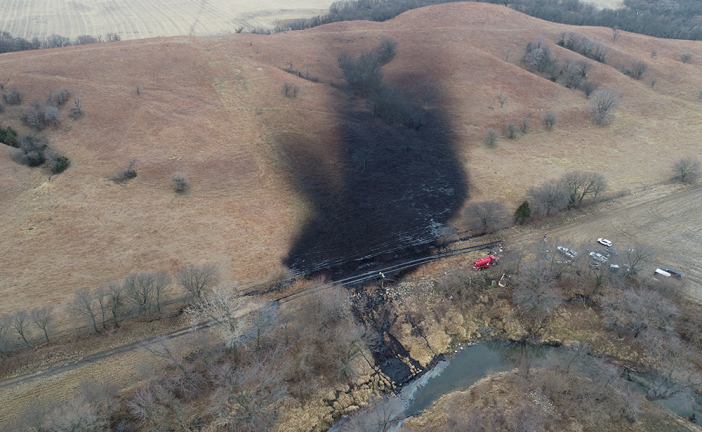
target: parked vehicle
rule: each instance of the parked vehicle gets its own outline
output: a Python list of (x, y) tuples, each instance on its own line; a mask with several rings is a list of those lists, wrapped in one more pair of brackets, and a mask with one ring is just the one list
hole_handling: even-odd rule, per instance
[(670, 268), (662, 267), (660, 269), (668, 273), (670, 273), (671, 276), (675, 278), (680, 279), (684, 276), (683, 275), (681, 272)]
[(563, 254), (570, 258), (574, 258), (577, 256), (577, 252), (571, 249), (561, 246), (557, 246), (557, 250)]
[(654, 278), (657, 276), (667, 277), (667, 278), (671, 277), (671, 275), (670, 273), (666, 271), (661, 269), (662, 268), (657, 268), (654, 272)]
[(608, 257), (602, 254), (592, 251), (594, 252), (590, 252), (589, 256), (595, 260), (603, 263), (607, 262), (608, 258)]
[(613, 244), (610, 240), (603, 238), (598, 238), (597, 241), (598, 243), (603, 245), (607, 247), (611, 247)]
[(476, 270), (480, 270), (483, 269), (488, 268), (495, 265), (500, 261), (499, 257), (497, 257), (490, 255), (490, 256), (476, 260), (473, 265), (472, 268)]

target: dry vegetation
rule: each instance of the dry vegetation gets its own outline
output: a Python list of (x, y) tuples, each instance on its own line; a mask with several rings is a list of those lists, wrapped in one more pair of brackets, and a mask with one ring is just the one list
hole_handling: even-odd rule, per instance
[[(245, 286), (286, 273), (282, 263), (318, 209), (307, 187), (310, 178), (326, 187), (330, 197), (343, 193), (348, 172), (365, 175), (365, 157), (349, 162), (343, 133), (348, 126), (347, 107), (366, 110), (360, 99), (338, 90), (345, 78), (336, 61), (344, 50), (355, 56), (389, 36), (398, 41), (396, 57), (382, 69), (386, 85), (402, 89), (408, 100), (428, 114), (441, 113), (457, 165), (467, 176), (470, 201), (500, 200), (512, 212), (535, 186), (579, 169), (604, 175), (614, 192), (669, 180), (673, 163), (698, 149), (701, 106), (696, 94), (702, 86), (699, 66), (680, 62), (681, 52), (702, 59), (702, 49), (688, 43), (623, 33), (609, 48), (607, 64), (593, 64), (587, 76), (605, 88), (617, 88), (623, 100), (606, 128), (593, 125), (586, 95), (524, 70), (517, 55), (505, 56), (505, 50), (520, 51), (539, 38), (561, 57), (577, 55), (554, 43), (568, 26), (542, 22), (502, 7), (483, 4), (452, 4), (414, 10), (386, 23), (342, 22), (307, 30), (266, 36), (240, 34), (204, 40), (188, 37), (123, 42), (1, 55), (4, 88), (20, 88), (25, 101), (4, 107), (0, 121), (23, 134), (31, 130), (20, 120), (23, 106), (65, 87), (81, 99), (80, 121), (59, 113), (57, 125), (43, 132), (54, 147), (71, 159), (70, 169), (57, 176), (16, 164), (8, 152), (0, 153), (0, 218), (2, 314), (56, 304), (56, 327), (66, 329), (77, 323), (67, 312), (78, 288), (94, 289), (131, 274), (173, 274), (187, 263), (218, 263), (223, 285), (238, 279)], [(207, 411), (206, 420), (224, 428), (241, 421), (255, 430), (276, 411), (280, 430), (324, 428), (341, 414), (356, 410), (374, 389), (394, 388), (393, 373), (371, 375), (368, 369), (384, 363), (370, 358), (380, 341), (397, 340), (407, 361), (393, 370), (418, 373), (454, 343), (493, 336), (553, 343), (588, 340), (594, 353), (660, 371), (661, 362), (639, 342), (669, 343), (655, 332), (640, 340), (622, 320), (609, 319), (609, 328), (602, 327), (599, 312), (585, 298), (622, 315), (616, 305), (627, 299), (618, 278), (604, 284), (585, 267), (577, 277), (563, 268), (563, 279), (537, 263), (520, 269), (548, 282), (528, 290), (487, 289), (495, 274), (473, 281), (472, 271), (456, 270), (439, 282), (410, 280), (389, 291), (370, 289), (330, 306), (321, 298), (301, 306), (289, 323), (270, 324), (267, 339), (233, 340), (225, 348), (213, 342), (196, 352), (167, 353), (167, 343), (152, 350), (172, 368), (123, 392), (119, 404), (110, 398), (75, 399), (73, 412), (92, 409), (98, 422), (113, 408), (119, 413), (113, 423), (141, 418), (148, 425), (150, 408), (168, 424), (194, 424), (205, 403), (220, 409)], [(680, 333), (683, 346), (698, 350), (696, 306), (674, 299), (679, 317), (654, 331)], [(520, 124), (519, 138), (482, 144), (486, 129), (502, 130), (506, 124)], [(620, 70), (638, 59), (649, 64), (640, 81), (632, 79)], [(611, 29), (581, 27), (579, 34), (610, 44)], [(313, 75), (319, 83), (285, 71), (288, 61)], [(252, 411), (238, 403), (238, 396), (265, 401)], [(391, 151), (411, 151), (417, 132), (408, 131), (405, 147)], [(542, 124), (548, 112), (558, 119), (550, 132)], [(181, 190), (173, 174), (178, 172), (192, 187)], [(209, 301), (196, 286), (189, 293), (200, 301)], [(268, 318), (261, 316), (247, 328), (261, 328)], [(665, 287), (639, 287), (643, 289), (668, 295)], [(464, 229), (460, 211), (451, 222)], [(243, 343), (242, 358), (231, 352)], [(50, 338), (36, 328), (32, 336)], [(534, 298), (550, 298), (536, 307)], [(160, 299), (144, 309), (160, 308)], [(294, 99), (280, 89), (294, 89)], [(427, 88), (437, 93), (424, 99)], [(645, 80), (656, 77), (655, 87)], [(232, 301), (222, 293), (220, 302)]]

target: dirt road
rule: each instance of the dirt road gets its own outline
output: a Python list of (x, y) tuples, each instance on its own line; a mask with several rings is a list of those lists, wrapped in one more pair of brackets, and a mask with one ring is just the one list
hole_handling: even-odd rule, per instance
[(531, 239), (548, 233), (549, 238), (561, 240), (573, 247), (583, 245), (592, 249), (603, 248), (596, 243), (596, 238), (603, 237), (609, 239), (620, 252), (639, 243), (651, 247), (656, 251), (653, 260), (643, 268), (642, 272), (653, 274), (656, 267), (664, 266), (684, 272), (684, 279), (688, 281), (692, 297), (702, 301), (702, 186), (681, 188), (670, 193), (669, 188), (644, 194), (633, 195), (623, 200), (623, 205), (617, 202), (606, 205), (595, 214), (586, 216), (570, 223), (541, 231), (524, 237)]

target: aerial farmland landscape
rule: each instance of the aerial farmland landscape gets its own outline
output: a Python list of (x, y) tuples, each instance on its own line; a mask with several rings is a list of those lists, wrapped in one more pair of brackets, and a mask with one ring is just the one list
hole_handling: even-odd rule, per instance
[(267, 2), (0, 1), (0, 371), (0, 431), (564, 431), (697, 430), (702, 407), (702, 171), (702, 5), (685, 0), (440, 2), (434, 1)]

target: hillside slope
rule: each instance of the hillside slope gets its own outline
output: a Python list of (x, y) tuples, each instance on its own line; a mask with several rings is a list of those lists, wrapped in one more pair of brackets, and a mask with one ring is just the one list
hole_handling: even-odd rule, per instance
[[(468, 200), (501, 199), (513, 212), (531, 186), (574, 169), (595, 170), (605, 175), (614, 191), (667, 180), (673, 160), (699, 151), (702, 104), (695, 93), (702, 87), (700, 42), (665, 40), (625, 33), (614, 44), (608, 28), (576, 28), (544, 22), (495, 5), (463, 3), (416, 9), (387, 22), (342, 22), (303, 31), (264, 36), (237, 34), (220, 38), (163, 38), (0, 55), (1, 83), (24, 93), (24, 103), (0, 113), (0, 123), (29, 134), (19, 120), (20, 109), (62, 87), (81, 97), (86, 116), (72, 122), (63, 107), (60, 127), (44, 131), (53, 145), (71, 158), (72, 166), (60, 176), (14, 164), (9, 151), (0, 153), (0, 277), (4, 299), (0, 313), (51, 303), (68, 304), (74, 290), (120, 279), (132, 271), (175, 270), (185, 263), (221, 263), (227, 280), (251, 283), (281, 274), (286, 266), (312, 271), (322, 259), (334, 263), (390, 251), (379, 259), (395, 256), (392, 250), (429, 241), (439, 225), (450, 221), (460, 227), (460, 209)], [(525, 44), (543, 38), (561, 59), (579, 56), (552, 43), (569, 30), (600, 40), (611, 47), (607, 65), (594, 62), (588, 76), (603, 87), (617, 88), (624, 98), (614, 123), (602, 129), (590, 123), (585, 95), (533, 74), (518, 66)], [(336, 57), (345, 50), (356, 56), (363, 48), (371, 49), (385, 36), (399, 41), (396, 58), (383, 68), (386, 83), (399, 87), (418, 106), (427, 89), (439, 96), (425, 106), (427, 125), (417, 131), (388, 126), (370, 115), (362, 100), (328, 84), (344, 82)], [(494, 150), (481, 144), (487, 127), (501, 128), (524, 117), (531, 119), (532, 131), (516, 140), (501, 139)], [(135, 159), (138, 177), (123, 186), (106, 179)], [(641, 80), (634, 80), (617, 70), (633, 60), (645, 61), (650, 67)], [(175, 171), (187, 173), (193, 188), (181, 196), (173, 192), (168, 180)], [(560, 122), (549, 133), (540, 124), (545, 112), (555, 112)], [(289, 61), (296, 70), (321, 78), (318, 84), (282, 71)], [(286, 98), (282, 91), (285, 81), (299, 86), (297, 98)], [(693, 62), (680, 63), (679, 54), (692, 52)], [(502, 108), (495, 98), (499, 91), (509, 98)]]

